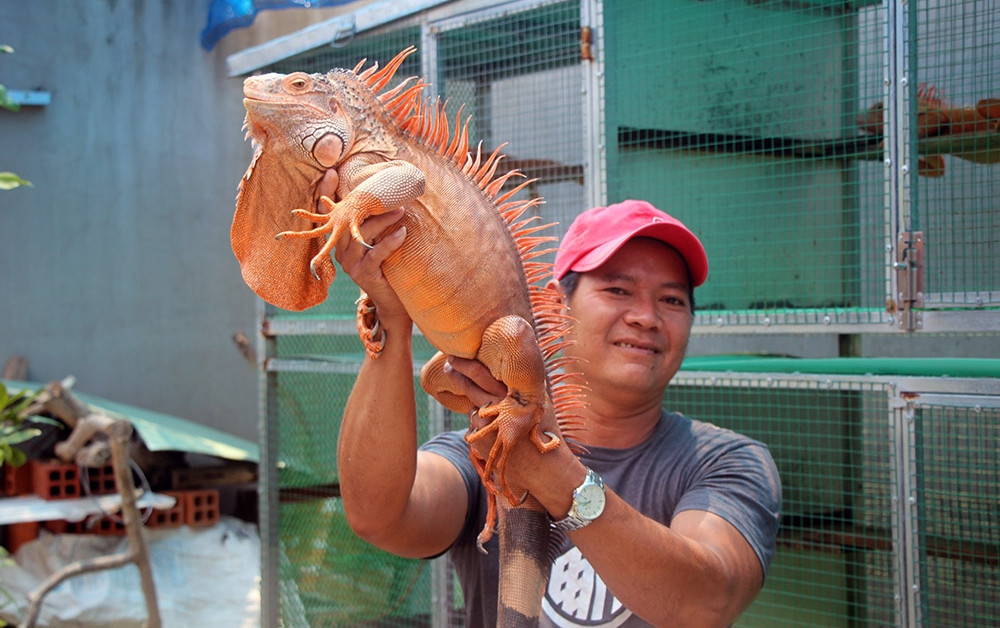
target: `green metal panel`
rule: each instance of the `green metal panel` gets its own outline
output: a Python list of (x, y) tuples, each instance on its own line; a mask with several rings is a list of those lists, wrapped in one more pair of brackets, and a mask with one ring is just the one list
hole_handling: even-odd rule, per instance
[[(772, 565), (769, 578), (771, 582), (779, 582), (782, 586), (766, 586), (751, 608), (735, 622), (735, 626), (743, 628), (797, 628), (802, 626), (839, 628), (845, 625), (844, 619), (848, 610), (848, 577), (844, 560), (828, 552), (811, 549), (783, 548)], [(802, 574), (808, 574), (808, 578), (803, 578)]]
[(698, 291), (702, 310), (844, 309), (883, 306), (884, 288), (876, 276), (863, 283), (858, 249), (860, 209), (869, 204), (867, 231), (876, 237), (881, 231), (881, 188), (858, 187), (858, 169), (844, 155), (880, 158), (875, 141), (858, 140), (852, 119), (860, 106), (856, 99), (856, 26), (852, 11), (807, 5), (778, 7), (735, 0), (707, 3), (675, 0), (645, 4), (640, 11), (632, 4), (610, 4), (605, 7), (608, 48), (607, 121), (609, 200), (646, 197), (681, 218), (702, 238), (710, 257), (710, 281)]
[(844, 375), (894, 375), (932, 377), (1000, 378), (1000, 359), (979, 359), (936, 357), (916, 359), (908, 358), (879, 358), (873, 357), (851, 358), (803, 359), (762, 355), (713, 355), (709, 356), (692, 356), (685, 359), (682, 365), (683, 370), (750, 372), (835, 374)]
[(429, 570), (425, 562), (400, 558), (379, 550), (359, 539), (349, 528), (339, 499), (313, 500), (281, 505), (281, 548), (286, 557), (281, 569), (281, 579), (284, 589), (283, 611), (289, 622), (304, 622), (308, 626), (420, 625), (412, 617), (426, 617), (429, 594)]

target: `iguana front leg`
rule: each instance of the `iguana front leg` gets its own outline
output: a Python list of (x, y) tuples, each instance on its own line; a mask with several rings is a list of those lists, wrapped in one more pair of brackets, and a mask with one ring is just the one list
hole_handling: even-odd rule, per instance
[(302, 231), (287, 231), (277, 234), (276, 238), (314, 238), (327, 236), (323, 246), (310, 262), (310, 269), (314, 277), (319, 278), (317, 267), (327, 259), (345, 229), (349, 229), (354, 239), (370, 247), (361, 235), (360, 226), (368, 217), (398, 208), (424, 194), (426, 182), (423, 172), (409, 162), (397, 160), (355, 167), (346, 164), (339, 167), (347, 172), (341, 173), (341, 191), (348, 190), (339, 203), (326, 196), (321, 196), (320, 201), (327, 209), (328, 213), (316, 213), (303, 209), (295, 209), (292, 213), (321, 225), (316, 228)]
[[(547, 391), (544, 360), (538, 348), (532, 326), (520, 316), (510, 315), (493, 322), (485, 331), (476, 358), (488, 368), (493, 376), (508, 387), (508, 395), (498, 403), (477, 408), (478, 419), (465, 436), (470, 446), (470, 456), (488, 493), (487, 521), (478, 538), (480, 549), (492, 535), (497, 518), (497, 497), (503, 495), (511, 505), (519, 505), (526, 497), (514, 491), (506, 478), (509, 459), (515, 445), (526, 438), (542, 453), (548, 453), (560, 445), (562, 438), (542, 427), (545, 416), (552, 411)], [(422, 386), (446, 407), (455, 412), (468, 413), (476, 409), (474, 404), (464, 396), (448, 389), (443, 376), (444, 356), (438, 354), (422, 373)], [(476, 445), (490, 438), (494, 439), (485, 456), (479, 454)]]

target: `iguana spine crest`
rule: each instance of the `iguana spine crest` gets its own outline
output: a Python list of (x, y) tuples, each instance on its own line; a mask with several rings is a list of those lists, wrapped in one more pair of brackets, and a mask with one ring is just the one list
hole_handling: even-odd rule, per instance
[(352, 72), (376, 94), (395, 124), (413, 139), (432, 149), (457, 167), (483, 190), (494, 203), (507, 225), (517, 245), (528, 286), (537, 340), (546, 364), (554, 410), (562, 431), (571, 433), (581, 425), (575, 410), (583, 407), (586, 388), (575, 374), (559, 372), (572, 360), (556, 357), (561, 350), (573, 342), (565, 339), (575, 319), (563, 313), (563, 305), (556, 295), (539, 284), (551, 276), (551, 263), (531, 261), (553, 252), (554, 248), (538, 249), (541, 245), (556, 241), (555, 236), (535, 236), (531, 235), (552, 228), (555, 223), (537, 225), (540, 216), (519, 219), (527, 210), (545, 203), (542, 199), (510, 200), (536, 180), (527, 180), (501, 194), (502, 187), (511, 179), (524, 176), (517, 169), (495, 176), (503, 156), (502, 150), (507, 144), (502, 144), (483, 160), (481, 141), (474, 154), (468, 148), (468, 131), (471, 115), (461, 122), (462, 106), (457, 113), (453, 133), (445, 111), (447, 103), (437, 99), (433, 102), (423, 102), (422, 93), (427, 84), (415, 77), (410, 77), (388, 91), (379, 94), (390, 82), (406, 58), (417, 50), (412, 45), (399, 53), (380, 70), (377, 62), (361, 72), (366, 60), (359, 62)]

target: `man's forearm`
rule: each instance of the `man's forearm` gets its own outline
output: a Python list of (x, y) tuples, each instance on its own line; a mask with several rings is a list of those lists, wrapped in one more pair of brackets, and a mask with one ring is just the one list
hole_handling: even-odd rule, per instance
[(399, 519), (407, 505), (416, 471), (417, 428), (413, 381), (413, 367), (410, 329), (401, 325), (390, 330), (385, 347), (377, 360), (366, 357), (345, 408), (338, 443), (338, 467), (344, 506), (350, 524), (362, 537), (369, 538), (380, 533), (379, 527)]

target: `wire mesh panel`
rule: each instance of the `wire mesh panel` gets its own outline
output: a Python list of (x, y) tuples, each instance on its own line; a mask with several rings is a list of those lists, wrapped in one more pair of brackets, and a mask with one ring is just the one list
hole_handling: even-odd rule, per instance
[(782, 478), (783, 505), (777, 552), (761, 595), (735, 625), (744, 626), (831, 626), (898, 625), (898, 610), (894, 597), (899, 576), (893, 552), (893, 525), (894, 447), (887, 421), (888, 390), (883, 384), (849, 379), (829, 380), (731, 374), (707, 377), (681, 372), (668, 390), (664, 407), (743, 433), (768, 445)]
[[(711, 263), (711, 280), (700, 290), (699, 305), (714, 324), (720, 312), (743, 312), (748, 323), (789, 311), (816, 312), (849, 320), (879, 321), (885, 306), (884, 242), (887, 235), (883, 172), (860, 165), (882, 157), (878, 138), (860, 132), (856, 119), (862, 107), (860, 39), (870, 48), (878, 47), (885, 33), (859, 29), (860, 5), (834, 2), (756, 3), (733, 0), (705, 3), (679, 0), (606, 4), (608, 191), (611, 200), (643, 196), (674, 213), (692, 227), (706, 245)], [(878, 83), (863, 85), (873, 93), (882, 86)]]
[(916, 2), (911, 10), (916, 26), (914, 51), (917, 81), (913, 81), (916, 146), (920, 158), (917, 197), (912, 228), (923, 232), (926, 263), (924, 276), (926, 307), (1000, 306), (1000, 206), (995, 199), (1000, 198), (1000, 69), (1000, 6), (995, 1), (965, 2), (958, 0)]
[[(277, 590), (279, 608), (264, 610), (287, 626), (425, 626), (429, 618), (430, 572), (422, 561), (401, 559), (360, 541), (347, 524), (339, 494), (336, 457), (338, 424), (362, 358), (363, 348), (353, 331), (354, 303), (359, 289), (340, 271), (325, 302), (298, 314), (266, 306), (264, 327), (270, 330), (264, 416), (269, 451), (273, 451), (278, 473), (261, 474), (272, 496), (267, 544), (275, 549), (265, 564), (265, 590)], [(352, 68), (363, 59), (383, 64), (405, 47), (419, 43), (419, 27), (363, 36), (283, 60), (267, 70), (285, 73), (296, 71), (324, 73), (333, 68)], [(420, 55), (412, 55), (399, 70), (397, 80), (420, 73)], [(420, 417), (422, 435), (428, 435), (426, 412)], [(346, 324), (331, 332), (331, 320), (342, 319)], [(420, 353), (427, 356), (426, 343)]]
[(1000, 625), (1000, 450), (1000, 414), (995, 401), (992, 408), (975, 405), (963, 407), (923, 404), (915, 411), (916, 437), (918, 563), (921, 625), (935, 627)]
[[(339, 494), (336, 460), (337, 433), (340, 417), (360, 364), (356, 338), (315, 336), (301, 337), (277, 337), (277, 355), (270, 362), (267, 420), (271, 445), (279, 445), (277, 468), (276, 523), (267, 540), (277, 551), (277, 582), (268, 583), (280, 592), (280, 615), (285, 625), (318, 626), (425, 626), (430, 613), (429, 600), (430, 574), (424, 562), (395, 557), (360, 540), (348, 526)], [(428, 424), (425, 405), (420, 407), (419, 432), (426, 439)]]
[[(407, 45), (419, 46), (394, 79), (423, 74), (447, 105), (449, 120), (470, 115), (469, 136), (488, 152), (505, 143), (506, 165), (536, 180), (521, 194), (546, 198), (538, 213), (558, 237), (593, 195), (595, 177), (605, 186), (608, 202), (643, 197), (683, 219), (705, 243), (711, 262), (710, 281), (699, 290), (697, 325), (739, 332), (741, 326), (803, 325), (822, 332), (831, 324), (898, 329), (903, 308), (998, 307), (997, 139), (999, 8), (991, 2), (776, 2), (665, 0), (574, 2), (453, 2), (282, 60), (266, 70), (319, 72), (390, 59)], [(913, 447), (902, 430), (892, 383), (880, 378), (682, 374), (664, 399), (666, 407), (756, 437), (771, 448), (783, 479), (784, 503), (779, 549), (763, 591), (738, 626), (968, 625), (997, 624), (997, 411), (972, 411), (972, 405), (922, 407)], [(432, 595), (447, 598), (445, 623), (458, 620), (461, 601), (450, 576), (376, 550), (356, 538), (345, 522), (336, 472), (336, 429), (363, 353), (353, 329), (355, 285), (341, 272), (325, 303), (300, 313), (264, 308), (267, 360), (264, 407), (265, 597), (275, 590), (285, 626), (429, 624)], [(897, 506), (915, 476), (916, 520)], [(597, 8), (596, 32), (581, 31), (581, 8)], [(420, 438), (430, 436), (429, 411), (421, 405)], [(584, 128), (595, 109), (601, 112), (599, 130)], [(953, 116), (975, 119), (974, 128), (955, 127)], [(417, 360), (430, 356), (432, 349), (418, 338)]]
[[(641, 3), (605, 3), (607, 180), (609, 201), (643, 196), (679, 215), (704, 240), (712, 263), (710, 282), (702, 288), (700, 324), (896, 324), (909, 308), (982, 307), (997, 306), (998, 178), (1000, 155), (998, 8), (994, 2), (777, 2), (650, 0)], [(918, 236), (923, 255), (917, 259), (909, 238)], [(913, 265), (914, 275), (896, 275), (900, 264)]]
[[(265, 411), (267, 451), (271, 451), (279, 472), (263, 472), (262, 481), (271, 493), (264, 508), (274, 511), (264, 518), (269, 550), (265, 551), (265, 592), (278, 591), (271, 613), (287, 626), (425, 626), (432, 621), (432, 591), (444, 599), (445, 611), (438, 610), (437, 622), (461, 621), (460, 595), (445, 572), (445, 583), (435, 582), (425, 562), (399, 559), (358, 540), (345, 521), (336, 471), (337, 427), (363, 355), (353, 324), (357, 289), (340, 270), (324, 303), (300, 313), (264, 307), (264, 330), (268, 337)], [(424, 76), (447, 104), (449, 120), (469, 116), (470, 145), (480, 142), (487, 154), (506, 142), (504, 168), (521, 170), (533, 183), (519, 194), (550, 198), (542, 212), (547, 221), (568, 220), (583, 208), (584, 177), (579, 29), (580, 15), (578, 2), (543, 2), (517, 8), (473, 13), (414, 26), (388, 26), (374, 33), (335, 40), (334, 45), (304, 52), (265, 69), (278, 72), (325, 72), (334, 67), (352, 68), (363, 58), (383, 64), (408, 45), (419, 46), (397, 72), (395, 82), (414, 75)], [(415, 358), (420, 362), (433, 352), (422, 338), (415, 339)], [(420, 438), (430, 436), (425, 409), (421, 407)]]
[(537, 3), (524, 7), (502, 8), (431, 24), (437, 49), (436, 84), (453, 113), (463, 106), (463, 115), (471, 115), (470, 137), (483, 141), (484, 152), (505, 144), (503, 151), (507, 156), (501, 167), (520, 170), (528, 179), (538, 179), (526, 191), (531, 196), (542, 196), (546, 203), (534, 213), (559, 224), (546, 234), (559, 237), (577, 214), (585, 208), (583, 125), (583, 97), (581, 93), (580, 2)]

